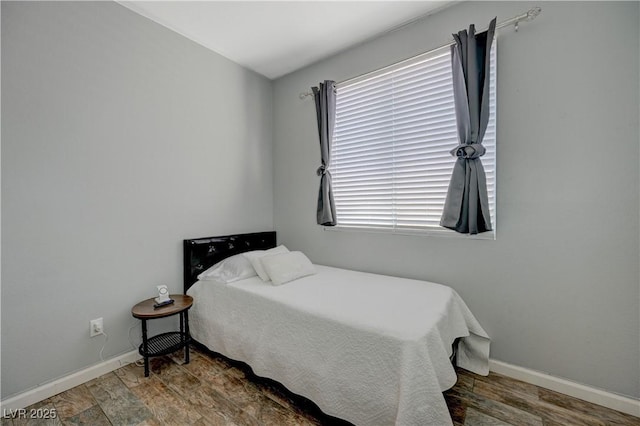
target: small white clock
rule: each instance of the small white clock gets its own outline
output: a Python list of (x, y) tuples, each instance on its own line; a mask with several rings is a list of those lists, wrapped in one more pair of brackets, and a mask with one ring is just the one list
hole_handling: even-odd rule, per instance
[(165, 285), (158, 285), (157, 287), (159, 296), (155, 299), (157, 303), (161, 303), (165, 302), (169, 300), (169, 294), (168, 287)]

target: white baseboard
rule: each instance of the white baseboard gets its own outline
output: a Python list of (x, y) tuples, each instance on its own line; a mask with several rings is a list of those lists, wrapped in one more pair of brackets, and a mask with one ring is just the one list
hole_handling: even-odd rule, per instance
[(5, 410), (12, 410), (21, 409), (70, 389), (131, 363), (136, 361), (141, 358), (138, 352), (134, 350), (74, 373), (50, 382), (44, 384), (32, 389), (4, 400), (0, 401), (0, 409)]
[(489, 359), (489, 366), (491, 371), (538, 386), (567, 395), (638, 417), (640, 417), (640, 400), (616, 394), (561, 378), (544, 373), (510, 364), (500, 361)]
[[(628, 414), (640, 417), (640, 400), (635, 399), (612, 393), (533, 370), (491, 359), (489, 363), (491, 371), (519, 380), (561, 393)], [(136, 361), (141, 358), (138, 352), (134, 350), (85, 369), (40, 386), (2, 401), (0, 401), (0, 408), (5, 410), (14, 409), (21, 409), (87, 382), (102, 375), (115, 370), (125, 365)]]

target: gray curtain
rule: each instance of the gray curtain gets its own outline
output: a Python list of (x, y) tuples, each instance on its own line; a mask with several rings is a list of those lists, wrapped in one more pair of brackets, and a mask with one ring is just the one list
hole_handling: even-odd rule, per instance
[(455, 43), (451, 48), (455, 108), (459, 141), (459, 145), (450, 152), (457, 158), (451, 178), (440, 225), (452, 229), (460, 233), (476, 234), (492, 230), (490, 216), (485, 173), (480, 158), (486, 152), (482, 142), (487, 127), (489, 116), (489, 105), (490, 49), (495, 33), (496, 19), (494, 18), (486, 32), (475, 34), (475, 27), (471, 25), (468, 32), (465, 30), (453, 35)]
[(335, 81), (325, 80), (324, 83), (319, 83), (319, 87), (313, 87), (312, 90), (314, 95), (317, 117), (321, 156), (321, 165), (317, 170), (317, 175), (321, 177), (317, 206), (317, 224), (327, 226), (333, 226), (337, 225), (334, 201), (332, 190), (331, 174), (329, 169), (331, 158), (331, 146), (335, 124), (336, 102), (336, 96)]

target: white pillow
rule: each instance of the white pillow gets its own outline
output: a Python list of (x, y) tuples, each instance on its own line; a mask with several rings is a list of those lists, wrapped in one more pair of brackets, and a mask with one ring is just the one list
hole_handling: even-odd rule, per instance
[(264, 281), (269, 281), (270, 278), (264, 269), (260, 260), (263, 256), (282, 253), (287, 253), (290, 251), (283, 245), (282, 245), (266, 250), (257, 250), (249, 252), (243, 254), (250, 262), (258, 276)]
[(252, 265), (243, 254), (236, 254), (238, 255), (231, 256), (217, 263), (202, 273), (197, 276), (198, 280), (205, 281), (217, 281), (225, 283), (229, 283), (254, 276), (256, 276), (256, 272)]
[(262, 265), (270, 278), (273, 285), (280, 285), (306, 276), (316, 274), (315, 268), (311, 262), (302, 252), (295, 251), (293, 252), (270, 255), (260, 258)]

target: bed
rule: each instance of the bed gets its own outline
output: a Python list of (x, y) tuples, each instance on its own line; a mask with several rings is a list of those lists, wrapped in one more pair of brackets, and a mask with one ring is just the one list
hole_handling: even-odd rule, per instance
[(454, 351), (453, 343), (457, 341), (456, 362), (458, 366), (482, 375), (488, 374), (489, 338), (455, 290), (435, 283), (360, 272), (313, 264), (315, 273), (278, 286), (272, 285), (255, 276), (228, 283), (215, 281), (199, 281), (196, 277), (216, 262), (239, 253), (276, 247), (276, 238), (273, 232), (185, 240), (185, 292), (195, 298), (190, 315), (192, 337), (201, 344), (232, 359), (247, 363), (256, 375), (278, 381), (294, 393), (310, 399), (327, 414), (347, 420), (357, 425), (446, 425), (452, 423), (442, 392), (456, 384), (456, 374), (450, 359)]

